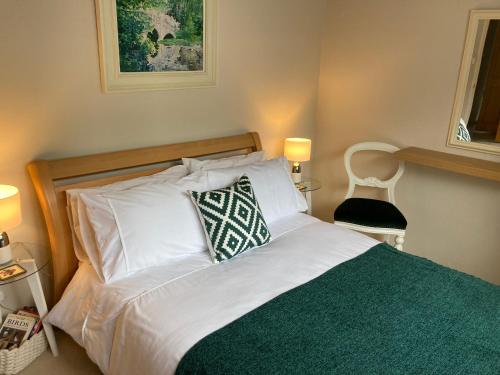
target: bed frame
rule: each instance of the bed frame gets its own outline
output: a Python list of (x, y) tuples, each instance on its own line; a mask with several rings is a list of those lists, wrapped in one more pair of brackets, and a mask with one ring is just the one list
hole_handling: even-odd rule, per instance
[[(249, 153), (263, 149), (257, 132), (252, 132), (241, 135), (182, 143), (105, 153), (54, 160), (35, 160), (28, 165), (28, 171), (31, 177), (45, 220), (49, 238), (52, 258), (53, 272), (53, 289), (51, 304), (56, 303), (60, 298), (67, 285), (76, 271), (78, 262), (73, 249), (72, 238), (67, 212), (66, 190), (71, 189), (92, 187), (105, 185), (110, 183), (153, 174), (165, 169), (159, 168), (158, 164), (177, 161), (184, 157), (198, 157), (231, 152)], [(138, 167), (142, 167), (140, 171), (136, 171)]]

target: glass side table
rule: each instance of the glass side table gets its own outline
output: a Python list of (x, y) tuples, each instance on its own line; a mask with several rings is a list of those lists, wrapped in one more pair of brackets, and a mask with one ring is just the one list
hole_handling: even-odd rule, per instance
[[(43, 325), (49, 345), (54, 356), (58, 356), (58, 350), (52, 326), (44, 321), (43, 319), (48, 312), (46, 301), (40, 280), (39, 272), (48, 266), (50, 259), (39, 245), (28, 243), (11, 243), (12, 259), (10, 262), (0, 265), (1, 269), (17, 263), (27, 271), (22, 274), (0, 282), (0, 287), (4, 287), (11, 284), (24, 280), (28, 282), (29, 288), (39, 314), (42, 319)], [(0, 316), (3, 320), (2, 314), (0, 309)]]
[(312, 211), (312, 200), (311, 193), (314, 191), (318, 190), (322, 187), (321, 182), (315, 179), (311, 178), (307, 179), (305, 179), (299, 183), (296, 184), (297, 189), (304, 194), (307, 202), (308, 207), (307, 214), (311, 215)]

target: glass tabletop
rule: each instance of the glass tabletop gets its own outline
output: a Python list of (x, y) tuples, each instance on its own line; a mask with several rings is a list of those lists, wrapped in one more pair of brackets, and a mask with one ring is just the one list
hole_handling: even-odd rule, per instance
[[(21, 273), (16, 276), (14, 276), (0, 282), (0, 286), (13, 283), (24, 279), (38, 272), (44, 268), (49, 264), (49, 257), (44, 247), (36, 244), (23, 242), (25, 243), (11, 243), (12, 261), (0, 265), (0, 273), (6, 268), (16, 264), (23, 268), (26, 272)], [(34, 260), (35, 264), (32, 264)]]
[(315, 179), (309, 178), (310, 179), (305, 179), (299, 183), (296, 184), (296, 186), (302, 193), (318, 190), (321, 188), (321, 182)]

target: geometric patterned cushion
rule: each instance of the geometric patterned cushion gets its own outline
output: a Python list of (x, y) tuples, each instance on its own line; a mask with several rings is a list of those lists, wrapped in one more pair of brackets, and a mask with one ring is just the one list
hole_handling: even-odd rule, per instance
[(229, 187), (205, 192), (190, 192), (191, 198), (197, 208), (207, 239), (209, 249), (214, 263), (218, 263), (230, 259), (247, 250), (264, 245), (270, 242), (271, 236), (254, 193), (249, 178), (244, 174), (238, 181)]
[(471, 142), (471, 137), (466, 125), (463, 119), (461, 119), (459, 123), (459, 125), (457, 133), (457, 140), (465, 142)]
[(348, 198), (335, 211), (334, 216), (334, 220), (360, 225), (372, 227), (382, 228), (401, 229), (405, 230), (407, 226), (407, 221), (403, 215), (396, 206), (389, 202), (379, 200), (363, 198)]

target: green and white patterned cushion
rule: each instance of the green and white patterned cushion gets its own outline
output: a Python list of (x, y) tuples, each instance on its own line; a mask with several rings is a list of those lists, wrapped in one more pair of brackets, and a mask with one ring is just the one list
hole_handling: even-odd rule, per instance
[(208, 246), (214, 263), (219, 263), (232, 258), (243, 252), (266, 244), (270, 242), (271, 236), (254, 193), (250, 179), (244, 174), (237, 182), (226, 188), (203, 192), (190, 192), (191, 197), (197, 209), (207, 237)]
[(466, 125), (466, 124), (462, 118), (459, 123), (459, 125), (457, 135), (457, 140), (467, 142), (471, 142), (471, 137)]

